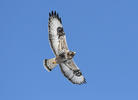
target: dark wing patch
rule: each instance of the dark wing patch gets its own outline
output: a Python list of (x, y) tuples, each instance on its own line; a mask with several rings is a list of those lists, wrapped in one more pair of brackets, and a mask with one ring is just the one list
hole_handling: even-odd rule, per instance
[(79, 71), (81, 70), (74, 70), (73, 73), (77, 76), (81, 76), (83, 74)]
[(74, 64), (72, 60), (70, 62), (72, 63), (68, 64), (66, 62), (64, 63), (59, 64), (60, 66), (61, 71), (66, 78), (74, 84), (82, 84), (86, 83), (86, 81), (84, 77), (77, 66)]

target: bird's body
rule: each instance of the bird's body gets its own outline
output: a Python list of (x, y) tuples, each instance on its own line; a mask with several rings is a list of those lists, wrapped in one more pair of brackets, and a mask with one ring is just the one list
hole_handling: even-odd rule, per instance
[(53, 12), (49, 13), (49, 21), (48, 25), (49, 39), (51, 47), (56, 57), (51, 59), (45, 59), (44, 61), (44, 65), (47, 70), (50, 71), (54, 68), (55, 68), (58, 63), (59, 65), (61, 70), (65, 77), (67, 77), (72, 83), (77, 84), (81, 84), (86, 82), (85, 79), (79, 69), (74, 62), (72, 58), (73, 58), (75, 54), (76, 53), (69, 50), (67, 45), (65, 33), (62, 25), (61, 19), (57, 13), (52, 11)]

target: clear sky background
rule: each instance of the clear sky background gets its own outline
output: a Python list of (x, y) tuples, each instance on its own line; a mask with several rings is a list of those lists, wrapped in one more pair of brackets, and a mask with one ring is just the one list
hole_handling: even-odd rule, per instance
[[(138, 100), (138, 0), (67, 0), (0, 0), (0, 100)], [(70, 83), (62, 74), (59, 68), (59, 66), (51, 72), (46, 71), (43, 66), (43, 59), (48, 58), (54, 57), (53, 52), (51, 50), (48, 39), (48, 13), (53, 10), (56, 10), (62, 18), (63, 25), (67, 36), (67, 41), (70, 49), (77, 52), (74, 60), (81, 70), (86, 78), (88, 84), (80, 85), (75, 85)]]

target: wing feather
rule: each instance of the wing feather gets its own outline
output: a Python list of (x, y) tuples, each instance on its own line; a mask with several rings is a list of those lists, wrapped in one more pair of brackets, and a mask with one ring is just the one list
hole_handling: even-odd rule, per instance
[(62, 24), (61, 19), (57, 13), (55, 11), (55, 14), (52, 10), (52, 13), (49, 13), (49, 24), (48, 24), (49, 38), (50, 44), (53, 51), (56, 56), (59, 55), (60, 52), (64, 50), (68, 50), (68, 48), (66, 40), (66, 36), (64, 35), (59, 38), (57, 31), (58, 26), (59, 27), (63, 27)]
[(68, 62), (62, 63), (60, 64), (60, 68), (64, 76), (70, 81), (74, 84), (81, 84), (86, 83), (86, 81), (84, 77), (77, 66), (76, 65), (73, 60), (69, 60)]

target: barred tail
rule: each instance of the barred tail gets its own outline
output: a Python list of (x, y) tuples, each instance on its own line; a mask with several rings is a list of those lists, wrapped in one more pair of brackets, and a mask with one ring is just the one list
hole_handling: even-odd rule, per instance
[(44, 66), (48, 72), (52, 70), (52, 69), (56, 67), (57, 64), (55, 58), (51, 58), (53, 59), (45, 59), (43, 63), (44, 65)]

